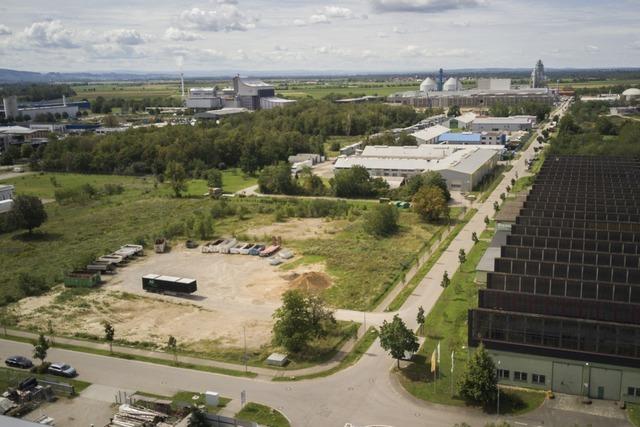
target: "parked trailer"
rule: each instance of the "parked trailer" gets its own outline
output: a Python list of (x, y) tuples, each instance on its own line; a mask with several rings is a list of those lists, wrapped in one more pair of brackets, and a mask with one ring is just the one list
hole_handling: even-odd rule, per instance
[(129, 248), (125, 248), (123, 247), (113, 253), (112, 255), (117, 255), (121, 256), (125, 259), (129, 260), (135, 257), (137, 253), (134, 249)]
[(202, 253), (213, 253), (214, 249), (214, 247), (223, 242), (223, 239), (217, 239), (219, 240), (209, 242), (204, 244), (203, 243), (202, 250), (201, 248)]
[(237, 240), (235, 238), (231, 238), (226, 244), (224, 243), (219, 245), (218, 248), (219, 248), (218, 252), (222, 254), (227, 254), (229, 253), (231, 248), (235, 246), (237, 244)]
[(142, 277), (142, 289), (148, 292), (163, 293), (167, 292), (174, 293), (192, 293), (197, 291), (197, 281), (194, 279), (183, 278), (152, 274), (148, 274)]
[(245, 247), (247, 243), (241, 242), (231, 248), (229, 251), (230, 254), (240, 254), (241, 249)]
[(70, 287), (91, 287), (95, 286), (99, 284), (101, 280), (100, 272), (83, 270), (78, 270), (67, 274), (64, 279), (65, 286)]
[(255, 247), (257, 245), (250, 243), (249, 243), (243, 247), (240, 251), (240, 254), (247, 255), (249, 254), (251, 249)]
[(127, 244), (121, 247), (123, 248), (120, 249), (132, 249), (135, 251), (135, 255), (139, 256), (144, 254), (144, 249), (142, 245), (132, 244)]
[(280, 248), (280, 246), (278, 245), (271, 245), (260, 252), (259, 255), (261, 257), (267, 257), (271, 256), (277, 252)]
[(124, 263), (125, 261), (123, 257), (118, 255), (106, 255), (101, 257), (100, 258), (99, 256), (98, 261), (105, 261), (109, 262), (113, 264), (120, 265)]
[(116, 269), (114, 265), (113, 264), (99, 263), (92, 263), (94, 264), (89, 264), (86, 266), (86, 270), (92, 272), (97, 272), (105, 274), (114, 274), (116, 273)]
[(249, 250), (248, 254), (253, 256), (257, 256), (259, 255), (261, 251), (265, 249), (265, 245), (257, 244)]

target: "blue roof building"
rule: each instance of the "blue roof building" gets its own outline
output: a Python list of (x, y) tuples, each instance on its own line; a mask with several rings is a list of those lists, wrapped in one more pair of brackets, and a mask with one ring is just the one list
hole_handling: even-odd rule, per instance
[(464, 144), (480, 144), (482, 135), (479, 133), (471, 133), (467, 132), (463, 133), (453, 133), (449, 132), (443, 134), (438, 137), (438, 142), (441, 143)]

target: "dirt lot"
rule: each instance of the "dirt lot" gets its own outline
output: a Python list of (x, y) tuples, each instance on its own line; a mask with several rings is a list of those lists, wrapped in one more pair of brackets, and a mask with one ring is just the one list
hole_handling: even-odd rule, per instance
[[(290, 288), (308, 288), (312, 286), (330, 287), (331, 279), (324, 274), (322, 265), (305, 265), (286, 272), (269, 264), (267, 259), (246, 255), (203, 254), (200, 250), (178, 247), (165, 254), (148, 253), (143, 257), (118, 270), (115, 276), (102, 276), (107, 279), (101, 289), (88, 294), (65, 299), (62, 285), (46, 296), (25, 299), (16, 304), (21, 327), (40, 327), (50, 320), (56, 333), (71, 335), (78, 332), (103, 337), (103, 321), (114, 323), (118, 340), (153, 342), (162, 347), (169, 335), (175, 336), (181, 344), (195, 346), (199, 343), (213, 343), (221, 347), (241, 347), (243, 343), (243, 327), (246, 328), (247, 346), (255, 348), (269, 342), (271, 335), (272, 313), (280, 304), (281, 293)], [(141, 277), (149, 273), (192, 278), (198, 280), (198, 290), (194, 295), (183, 297), (149, 294), (142, 290)], [(308, 277), (309, 272), (322, 273)]]
[(277, 222), (267, 226), (253, 228), (246, 231), (246, 234), (261, 239), (265, 236), (279, 236), (285, 240), (298, 240), (310, 238), (329, 238), (345, 226), (342, 221), (334, 221), (328, 222), (321, 218), (306, 218), (304, 219), (292, 219), (286, 222)]

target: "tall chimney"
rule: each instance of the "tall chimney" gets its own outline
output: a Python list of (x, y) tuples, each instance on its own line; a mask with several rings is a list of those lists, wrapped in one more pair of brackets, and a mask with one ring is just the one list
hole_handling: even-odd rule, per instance
[(184, 82), (183, 74), (182, 71), (180, 75), (181, 79), (181, 95), (184, 100), (185, 95)]

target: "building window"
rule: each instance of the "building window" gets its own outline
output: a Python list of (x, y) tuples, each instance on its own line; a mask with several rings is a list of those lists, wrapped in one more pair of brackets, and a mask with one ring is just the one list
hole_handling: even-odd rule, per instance
[(536, 384), (540, 384), (542, 385), (546, 384), (546, 376), (544, 375), (536, 374), (532, 374), (532, 383)]
[(528, 382), (527, 381), (527, 373), (516, 371), (514, 371), (514, 381)]
[(504, 379), (509, 380), (510, 378), (510, 371), (508, 370), (502, 369), (498, 369), (497, 372), (498, 379)]
[(640, 387), (628, 387), (628, 393), (627, 391), (628, 396), (636, 397), (640, 397)]

